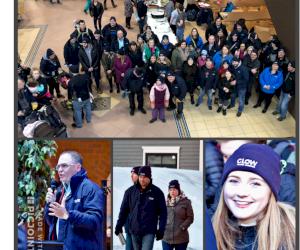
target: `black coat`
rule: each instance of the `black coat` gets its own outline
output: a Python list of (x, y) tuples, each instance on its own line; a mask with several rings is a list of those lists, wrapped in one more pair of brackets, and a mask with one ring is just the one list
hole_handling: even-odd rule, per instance
[(135, 93), (142, 92), (143, 90), (144, 85), (145, 87), (145, 82), (144, 75), (140, 76), (142, 77), (138, 77), (134, 74), (133, 70), (135, 69), (129, 69), (125, 74), (122, 84), (123, 88)]
[(287, 93), (291, 95), (292, 96), (296, 95), (295, 94), (295, 72), (288, 72), (285, 78), (284, 82), (282, 86), (282, 91), (285, 93)]
[(134, 235), (156, 234), (158, 229), (162, 234), (165, 230), (167, 218), (167, 211), (165, 199), (163, 192), (156, 186), (151, 183), (142, 193), (139, 183), (132, 186), (126, 190), (123, 198), (116, 227), (117, 230), (121, 228), (125, 225), (127, 218), (128, 220), (129, 232)]
[(98, 2), (96, 6), (92, 3), (89, 9), (90, 13), (90, 15), (94, 17), (95, 18), (99, 18), (100, 20), (104, 12), (104, 8), (102, 3)]
[(207, 91), (211, 89), (216, 89), (218, 81), (218, 75), (216, 69), (214, 68), (209, 69), (205, 66), (198, 71), (197, 78), (197, 82), (198, 84), (201, 88), (205, 88), (205, 91)]
[(215, 44), (213, 45), (209, 51), (209, 43), (207, 42), (203, 45), (202, 50), (206, 50), (207, 51), (209, 56), (212, 57), (221, 49)]
[(66, 43), (64, 47), (64, 54), (65, 64), (70, 65), (78, 65), (79, 63), (79, 59), (78, 54), (79, 52), (80, 46), (78, 42), (75, 42), (74, 46), (72, 46), (69, 39)]
[(115, 24), (117, 25), (113, 27), (112, 28), (110, 24), (106, 24), (102, 30), (102, 33), (104, 41), (104, 46), (108, 46), (111, 47), (113, 41), (117, 40), (117, 32), (118, 30), (122, 30), (125, 38), (127, 36), (127, 32), (124, 28), (124, 27), (118, 24)]
[(103, 47), (103, 39), (102, 37), (98, 40), (95, 39), (94, 43), (93, 44), (97, 49), (98, 50), (99, 58), (99, 64), (102, 58), (104, 48)]
[(185, 82), (184, 79), (177, 75), (173, 83), (168, 83), (167, 81), (167, 84), (169, 88), (171, 96), (174, 96), (181, 101), (185, 98), (187, 90), (187, 87)]
[(78, 43), (82, 43), (82, 39), (85, 37), (87, 37), (92, 41), (96, 40), (95, 39), (93, 32), (90, 29), (86, 28), (83, 32), (82, 30), (81, 32), (79, 28), (75, 30), (74, 33), (76, 35)]
[(99, 66), (99, 54), (97, 48), (94, 46), (92, 46), (91, 56), (92, 60), (92, 64), (90, 64), (88, 57), (84, 49), (82, 48), (80, 48), (79, 55), (79, 59), (84, 71), (87, 72), (90, 67), (94, 67), (92, 68), (97, 69)]
[(225, 39), (228, 35), (228, 33), (225, 25), (223, 24), (220, 25), (220, 27), (217, 27), (215, 23), (211, 24), (206, 30), (205, 35), (207, 41), (209, 39), (207, 38), (211, 35), (212, 35), (216, 36), (219, 31), (222, 30), (224, 34)]
[(144, 64), (143, 57), (142, 59), (142, 54), (141, 50), (138, 49), (134, 52), (129, 50), (128, 55), (132, 63), (132, 67), (134, 68), (135, 66), (142, 67)]
[(236, 81), (236, 89), (238, 90), (242, 89), (246, 89), (248, 85), (249, 79), (249, 74), (248, 70), (245, 66), (241, 65), (237, 68), (232, 67), (232, 71), (235, 77)]
[(145, 80), (147, 84), (150, 83), (150, 86), (147, 87), (152, 87), (155, 82), (156, 82), (158, 75), (156, 73), (156, 67), (157, 63), (152, 64), (154, 63), (152, 63), (150, 62), (145, 65), (146, 70), (145, 75)]
[(47, 78), (53, 77), (58, 75), (58, 70), (61, 66), (59, 61), (57, 57), (53, 60), (48, 59), (46, 55), (41, 59), (40, 65), (40, 69), (41, 71), (46, 77)]
[[(234, 77), (230, 77), (232, 78), (228, 81), (226, 77), (222, 77), (219, 81), (219, 87), (218, 85), (219, 93), (219, 98), (222, 100), (226, 100), (230, 99), (231, 95), (234, 90), (235, 86), (230, 83), (234, 80)], [(228, 89), (229, 91), (230, 92), (225, 92), (223, 89), (224, 87)]]
[(69, 100), (81, 98), (82, 101), (86, 100), (90, 98), (89, 92), (90, 92), (89, 88), (90, 80), (88, 75), (86, 74), (82, 74), (84, 75), (76, 75), (72, 78), (70, 80), (68, 84), (68, 98)]
[(147, 7), (144, 3), (144, 1), (138, 1), (137, 4), (137, 10), (138, 16), (139, 18), (144, 17), (147, 15)]
[[(122, 49), (118, 47), (120, 46), (119, 45), (118, 40), (114, 40), (113, 42), (112, 40), (111, 47), (110, 51), (112, 51), (116, 53), (117, 53), (119, 49)], [(123, 47), (126, 55), (127, 53), (128, 55), (129, 45), (129, 41), (125, 36), (124, 39), (124, 47)]]
[(166, 57), (167, 57), (171, 60), (173, 49), (174, 51), (175, 47), (172, 43), (170, 43), (166, 46), (165, 46), (161, 43), (158, 44), (159, 51), (164, 53)]
[(159, 40), (157, 35), (152, 31), (152, 33), (150, 37), (150, 38), (147, 39), (146, 34), (146, 32), (142, 34), (142, 37), (145, 42), (148, 43), (149, 40), (152, 39), (154, 40), (156, 47), (159, 43)]

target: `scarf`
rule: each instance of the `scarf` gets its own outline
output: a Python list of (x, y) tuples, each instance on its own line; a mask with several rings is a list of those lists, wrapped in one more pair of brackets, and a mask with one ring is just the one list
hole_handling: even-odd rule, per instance
[(183, 191), (181, 191), (181, 194), (174, 198), (171, 198), (169, 195), (167, 201), (166, 200), (166, 205), (172, 207), (174, 207), (178, 202), (184, 198), (186, 198), (186, 197)]

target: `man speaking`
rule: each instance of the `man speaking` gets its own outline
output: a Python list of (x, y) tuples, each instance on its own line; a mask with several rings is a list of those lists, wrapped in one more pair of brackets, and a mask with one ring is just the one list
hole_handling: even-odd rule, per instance
[(62, 185), (56, 189), (51, 185), (52, 188), (48, 188), (46, 198), (45, 215), (46, 221), (49, 226), (49, 240), (63, 241), (65, 250), (102, 250), (102, 236), (103, 238), (102, 226), (104, 211), (104, 194), (98, 185), (88, 179), (86, 170), (82, 166), (82, 158), (80, 154), (74, 151), (65, 151), (60, 156), (56, 168)]

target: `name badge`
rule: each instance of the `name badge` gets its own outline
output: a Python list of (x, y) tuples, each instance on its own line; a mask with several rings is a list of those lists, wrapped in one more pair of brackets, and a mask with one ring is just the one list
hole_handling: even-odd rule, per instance
[(75, 202), (73, 203), (80, 203), (81, 199), (77, 199), (73, 201)]

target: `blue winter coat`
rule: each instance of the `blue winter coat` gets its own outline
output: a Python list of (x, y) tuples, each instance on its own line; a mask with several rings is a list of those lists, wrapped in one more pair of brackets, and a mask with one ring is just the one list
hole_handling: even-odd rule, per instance
[(216, 240), (214, 232), (212, 225), (210, 216), (208, 215), (207, 210), (205, 214), (206, 226), (206, 240), (205, 238), (206, 244), (206, 249), (213, 250), (217, 250)]
[(232, 3), (227, 3), (226, 8), (225, 6), (224, 12), (232, 12), (235, 8), (234, 4)]
[(139, 183), (137, 183), (126, 190), (124, 195), (119, 214), (119, 217), (116, 225), (116, 229), (121, 229), (125, 224), (128, 217), (129, 232), (134, 235), (156, 234), (158, 230), (163, 233), (165, 229), (167, 218), (167, 211), (165, 199), (163, 192), (156, 186), (150, 183), (148, 187), (142, 192)]
[[(198, 40), (196, 46), (196, 48), (201, 49), (203, 45), (203, 41), (201, 37), (199, 36), (198, 35)], [(195, 47), (193, 43), (191, 35), (190, 35), (186, 37), (186, 41), (187, 45), (193, 45), (193, 47)]]
[[(261, 86), (261, 90), (265, 93), (270, 94), (274, 94), (277, 89), (283, 84), (283, 76), (282, 71), (279, 71), (275, 74), (271, 74), (271, 67), (268, 67), (263, 70), (263, 71), (259, 76), (259, 81)], [(270, 89), (263, 88), (264, 85), (269, 85), (270, 87)]]
[(228, 61), (230, 65), (231, 63), (231, 62), (233, 58), (234, 57), (230, 54), (226, 55), (228, 56), (222, 57), (221, 51), (219, 51), (213, 56), (213, 60), (216, 71), (217, 69), (218, 71), (221, 66), (223, 61)]
[[(81, 169), (82, 170), (72, 177), (70, 182), (71, 188), (71, 195), (66, 200), (66, 208), (69, 214), (69, 218), (66, 220), (60, 219), (58, 241), (63, 241), (65, 250), (102, 250), (103, 227), (104, 203), (104, 194), (102, 190), (99, 186), (88, 179), (85, 170)], [(46, 221), (49, 226), (49, 240), (53, 240), (52, 236), (54, 232), (54, 240), (56, 236), (55, 229), (56, 227), (57, 217), (48, 215), (49, 211), (49, 204), (46, 204), (45, 209), (45, 217)], [(62, 193), (62, 187), (57, 189), (56, 197), (56, 201), (59, 200)]]

